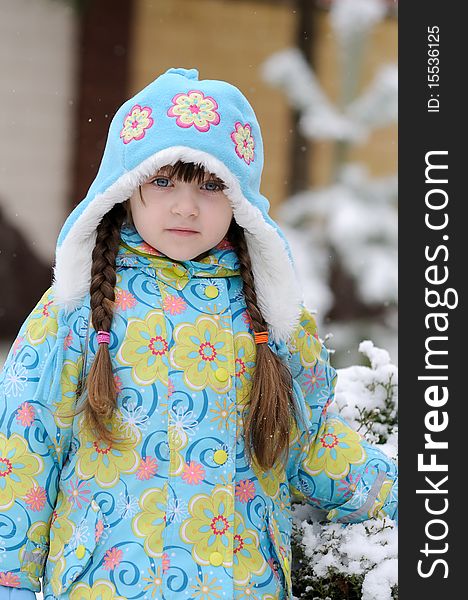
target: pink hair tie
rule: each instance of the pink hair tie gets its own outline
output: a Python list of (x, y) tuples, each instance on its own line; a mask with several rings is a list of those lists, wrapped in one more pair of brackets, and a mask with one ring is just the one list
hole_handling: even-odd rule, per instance
[(97, 338), (98, 344), (109, 344), (110, 342), (110, 333), (105, 331), (98, 331)]

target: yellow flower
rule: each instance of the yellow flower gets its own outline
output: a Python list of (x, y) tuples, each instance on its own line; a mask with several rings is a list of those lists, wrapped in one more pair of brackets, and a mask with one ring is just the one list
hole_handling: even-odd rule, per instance
[(55, 409), (53, 412), (55, 422), (59, 428), (69, 428), (73, 420), (73, 415), (74, 405), (76, 398), (76, 390), (80, 376), (82, 367), (82, 356), (75, 362), (68, 360), (64, 362), (61, 378), (61, 384), (62, 396), (61, 401), (54, 402)]
[(125, 118), (123, 127), (120, 133), (120, 137), (126, 145), (133, 140), (137, 141), (143, 139), (147, 129), (151, 128), (154, 122), (153, 118), (151, 116), (152, 110), (149, 106), (142, 107), (138, 104), (133, 106)]
[(175, 344), (170, 353), (170, 362), (174, 367), (183, 371), (185, 384), (191, 389), (199, 391), (204, 389), (208, 386), (218, 393), (225, 393), (231, 388), (232, 382), (231, 376), (234, 371), (233, 359), (231, 345), (232, 334), (229, 330), (221, 328), (216, 319), (208, 316), (198, 317), (195, 324), (187, 323), (181, 323), (174, 329), (174, 336)]
[(180, 535), (183, 541), (189, 544), (193, 544), (192, 556), (197, 564), (206, 566), (210, 565), (210, 555), (214, 552), (219, 553), (223, 558), (222, 567), (227, 568), (232, 567), (232, 559), (230, 551), (233, 539), (233, 514), (234, 504), (232, 490), (232, 486), (216, 485), (210, 495), (204, 494), (193, 495), (189, 503), (188, 510), (191, 516), (182, 523), (180, 529)]
[(145, 539), (144, 546), (146, 553), (152, 557), (161, 557), (163, 549), (163, 531), (166, 525), (167, 485), (166, 483), (163, 488), (152, 488), (145, 491), (139, 499), (139, 504), (141, 511), (132, 519), (132, 531), (137, 536)]
[(26, 571), (29, 576), (34, 578), (38, 578), (42, 576), (43, 565), (47, 556), (49, 548), (49, 527), (47, 523), (43, 521), (37, 521), (32, 523), (27, 532), (27, 541), (21, 549), (19, 555), (20, 561), (23, 565), (22, 570)]
[(248, 166), (254, 159), (254, 154), (255, 142), (253, 136), (252, 137), (251, 125), (247, 123), (243, 125), (239, 122), (235, 122), (235, 129), (231, 134), (231, 138), (235, 145), (235, 150), (238, 156), (243, 159)]
[(236, 528), (235, 527), (233, 558), (234, 566), (233, 565), (234, 580), (236, 584), (247, 584), (253, 575), (261, 576), (267, 568), (267, 563), (259, 550), (260, 544), (258, 534), (252, 529), (246, 529), (243, 517), (240, 512), (236, 512), (235, 518)]
[(177, 269), (182, 267), (176, 263), (168, 263), (167, 258), (161, 259), (156, 258), (150, 259), (156, 270), (158, 284), (163, 300), (167, 297), (168, 293), (164, 283), (168, 284), (173, 288), (180, 290), (184, 289), (190, 278), (188, 273), (184, 268), (184, 273), (179, 272)]
[(156, 593), (161, 592), (163, 580), (161, 573), (161, 566), (158, 566), (156, 572), (155, 572), (148, 568), (149, 577), (143, 577), (143, 580), (149, 582), (144, 588), (144, 591), (151, 590), (151, 595), (154, 599)]
[[(110, 488), (116, 485), (121, 474), (135, 473), (139, 465), (140, 457), (135, 448), (139, 442), (142, 434), (138, 431), (132, 430), (132, 434), (127, 436), (125, 443), (109, 444), (100, 439), (96, 440), (92, 433), (83, 426), (83, 416), (80, 420), (79, 433), (78, 433), (80, 444), (76, 466), (76, 472), (79, 478), (87, 480), (93, 477), (102, 488)], [(114, 431), (118, 429), (115, 414), (110, 425)]]
[(31, 488), (38, 485), (35, 477), (44, 471), (44, 464), (43, 460), (39, 455), (29, 452), (26, 440), (18, 434), (13, 433), (9, 439), (2, 433), (0, 433), (0, 479), (1, 483), (0, 506), (0, 510), (8, 510), (13, 506), (15, 499), (24, 497)]
[(53, 592), (56, 596), (60, 595), (63, 589), (62, 578), (65, 571), (66, 565), (65, 559), (62, 554), (57, 558), (53, 558), (49, 555), (47, 561), (53, 564), (51, 567), (47, 567), (51, 572), (50, 578), (50, 582)]
[(58, 309), (53, 303), (52, 294), (50, 288), (43, 296), (27, 321), (25, 334), (28, 341), (34, 345), (38, 345), (44, 342), (47, 336), (51, 335), (55, 336), (58, 330), (57, 320), (56, 320)]
[[(59, 490), (55, 507), (52, 514), (50, 528), (50, 542), (49, 559), (56, 562), (62, 555), (65, 544), (68, 544), (74, 530), (74, 524), (69, 518), (73, 506), (61, 489)], [(56, 576), (55, 571), (53, 576)]]
[(370, 517), (378, 518), (383, 518), (387, 516), (384, 510), (382, 510), (384, 504), (388, 496), (392, 489), (393, 483), (392, 479), (386, 479), (382, 485), (376, 498), (373, 505), (368, 512), (369, 519)]
[(178, 476), (182, 474), (185, 464), (183, 456), (181, 451), (188, 445), (188, 437), (185, 432), (174, 426), (170, 416), (169, 420), (168, 431), (170, 453), (169, 476)]
[(210, 96), (205, 96), (203, 92), (198, 90), (191, 90), (188, 94), (182, 93), (178, 93), (172, 100), (172, 105), (167, 113), (169, 117), (176, 117), (176, 123), (179, 127), (186, 128), (193, 126), (199, 131), (206, 132), (213, 126), (219, 125), (220, 117), (216, 110), (218, 107), (216, 100)]
[(210, 600), (219, 599), (223, 596), (216, 591), (222, 592), (222, 586), (216, 585), (218, 581), (215, 577), (210, 581), (208, 575), (204, 575), (202, 580), (198, 575), (196, 578), (197, 584), (191, 586), (194, 591), (193, 596), (200, 600)]
[(304, 464), (305, 471), (313, 476), (317, 475), (323, 471), (331, 478), (337, 480), (345, 477), (349, 472), (351, 464), (362, 464), (366, 458), (366, 453), (364, 448), (361, 443), (362, 439), (360, 435), (352, 429), (337, 419), (330, 419), (324, 423), (317, 435), (316, 440)]
[(100, 579), (95, 581), (91, 587), (87, 584), (83, 582), (79, 582), (76, 584), (72, 585), (69, 597), (70, 600), (127, 600), (124, 597), (116, 595), (116, 590), (114, 585), (111, 581)]
[(236, 378), (236, 393), (238, 406), (241, 406), (245, 404), (249, 397), (251, 390), (255, 368), (256, 356), (256, 345), (253, 336), (245, 332), (234, 335)]
[(214, 422), (218, 421), (217, 425), (219, 430), (227, 429), (226, 430), (235, 425), (235, 412), (234, 407), (230, 407), (230, 401), (225, 397), (223, 397), (219, 400), (215, 400), (215, 404), (216, 408), (211, 408), (210, 410), (215, 416), (209, 420), (210, 422)]
[(322, 349), (322, 345), (318, 337), (315, 319), (307, 309), (303, 308), (300, 323), (295, 332), (290, 348), (292, 352), (299, 352), (300, 363), (305, 367), (310, 367), (314, 365), (320, 355)]
[(236, 599), (239, 598), (239, 600), (274, 600), (278, 600), (278, 596), (274, 597), (269, 594), (264, 595), (259, 592), (258, 591), (253, 580), (251, 580), (246, 583), (248, 584), (239, 585), (235, 584), (234, 588), (236, 592)]
[(286, 480), (286, 475), (285, 470), (280, 461), (277, 461), (273, 467), (267, 471), (260, 470), (254, 458), (252, 465), (253, 470), (256, 475), (263, 490), (273, 499), (277, 496), (280, 488), (280, 484)]
[(132, 367), (131, 375), (137, 385), (151, 385), (157, 380), (168, 386), (168, 374), (167, 357), (168, 343), (165, 336), (165, 322), (163, 310), (153, 310), (148, 313), (144, 320), (129, 318), (125, 339), (117, 354), (117, 360), (123, 365)]
[(49, 527), (47, 523), (43, 521), (35, 521), (29, 528), (27, 534), (28, 539), (38, 544), (47, 544), (49, 537)]

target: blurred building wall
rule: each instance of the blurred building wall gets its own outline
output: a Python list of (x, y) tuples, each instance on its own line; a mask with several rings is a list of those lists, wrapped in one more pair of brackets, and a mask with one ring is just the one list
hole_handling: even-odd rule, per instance
[(49, 0), (0, 0), (0, 119), (0, 205), (6, 219), (28, 239), (36, 252), (46, 262), (52, 262), (56, 240), (56, 235), (66, 213), (70, 159), (73, 148), (72, 122), (76, 59), (75, 52), (75, 28), (76, 16), (72, 8), (62, 3)]
[(74, 147), (73, 128), (76, 53), (75, 48), (76, 14), (70, 6), (54, 0), (0, 0), (0, 127), (0, 258), (0, 364), (21, 323), (51, 283), (53, 257), (58, 232), (67, 214), (71, 155)]
[(284, 198), (287, 192), (288, 165), (292, 137), (290, 111), (284, 95), (261, 80), (260, 65), (274, 52), (294, 44), (295, 16), (289, 2), (275, 2), (208, 0), (157, 0), (135, 0), (133, 27), (133, 44), (130, 71), (131, 92), (135, 92), (170, 67), (198, 68), (200, 79), (224, 79), (240, 88), (252, 105), (262, 128), (265, 148), (265, 166), (262, 181), (262, 192), (270, 201), (274, 215), (274, 206)]

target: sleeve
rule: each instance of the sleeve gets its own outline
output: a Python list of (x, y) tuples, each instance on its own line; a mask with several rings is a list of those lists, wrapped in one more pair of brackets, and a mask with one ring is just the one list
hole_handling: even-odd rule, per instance
[(4, 600), (36, 600), (36, 594), (30, 590), (19, 588), (14, 588), (10, 587), (0, 586), (0, 597)]
[(337, 376), (335, 369), (330, 364), (328, 350), (318, 337), (315, 319), (304, 306), (301, 321), (291, 341), (290, 348), (291, 353), (290, 362), (296, 399), (304, 415), (304, 429), (296, 433), (288, 475), (292, 490), (315, 507), (327, 511), (327, 518), (333, 522), (349, 523), (363, 521), (373, 517), (381, 518), (387, 516), (397, 521), (397, 467), (395, 462), (389, 458), (375, 445), (370, 444), (339, 415), (327, 412), (333, 400)]
[(72, 438), (73, 411), (77, 388), (82, 369), (82, 346), (83, 332), (88, 327), (82, 306), (69, 314), (55, 305), (52, 289), (49, 289), (23, 324), (11, 348), (0, 376), (0, 543), (2, 554), (0, 568), (0, 585), (38, 592), (49, 548), (50, 524), (56, 502), (60, 475)]

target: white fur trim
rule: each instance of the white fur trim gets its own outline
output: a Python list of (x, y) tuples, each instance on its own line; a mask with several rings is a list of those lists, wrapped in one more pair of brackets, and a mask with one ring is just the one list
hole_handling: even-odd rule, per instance
[(201, 164), (204, 168), (220, 177), (227, 186), (225, 192), (231, 203), (235, 220), (244, 230), (251, 259), (259, 308), (269, 326), (269, 331), (274, 342), (286, 341), (299, 322), (302, 294), (292, 265), (289, 259), (285, 243), (274, 227), (265, 221), (261, 212), (244, 197), (237, 179), (223, 163), (208, 153), (183, 146), (175, 146), (158, 152), (141, 163), (134, 170), (124, 174), (104, 192), (95, 197), (72, 226), (62, 244), (57, 251), (54, 272), (54, 286), (56, 303), (68, 310), (75, 310), (90, 289), (92, 254), (96, 237), (96, 229), (102, 218), (116, 204), (124, 201), (130, 197), (135, 189), (158, 169), (167, 164), (174, 164), (179, 160)]

